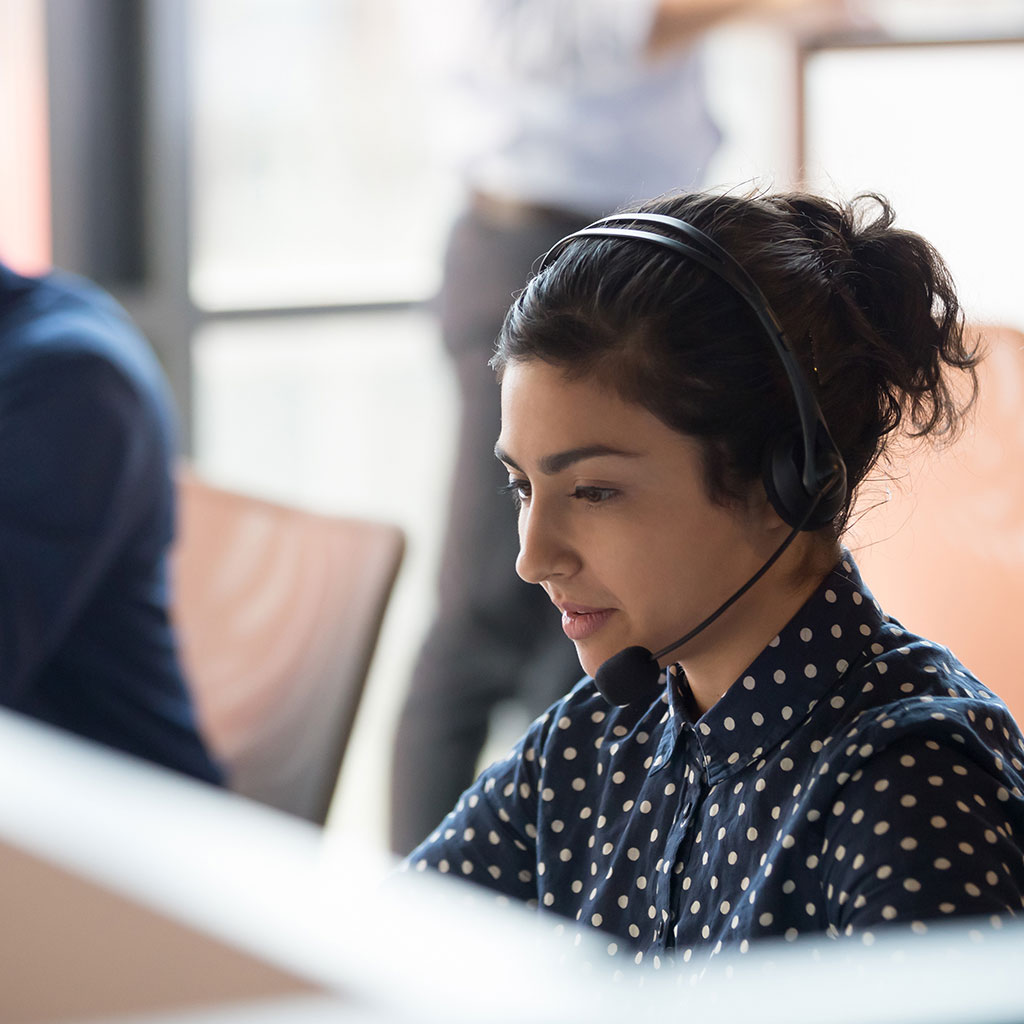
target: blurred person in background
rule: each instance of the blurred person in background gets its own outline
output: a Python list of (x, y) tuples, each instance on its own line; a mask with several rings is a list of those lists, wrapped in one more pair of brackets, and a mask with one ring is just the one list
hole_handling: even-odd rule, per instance
[(506, 311), (536, 259), (559, 238), (634, 199), (701, 183), (721, 136), (709, 113), (700, 42), (703, 33), (727, 18), (748, 15), (833, 18), (842, 14), (842, 0), (456, 0), (446, 7), (442, 34), (446, 108), (440, 141), (459, 177), (465, 200), (448, 236), (439, 305), (442, 339), (458, 380), (461, 414), (440, 580), (438, 612), (418, 659), (398, 725), (392, 772), (392, 848), (405, 854), (423, 839), (471, 781), (496, 707), (512, 700), (532, 717), (561, 695), (580, 677), (578, 661), (543, 593), (520, 580), (512, 570), (517, 550), (514, 512), (501, 492), (506, 477), (492, 455), (499, 428), (499, 391), (488, 363)]
[(0, 264), (0, 704), (117, 749), (212, 783), (223, 780), (203, 742), (179, 664), (168, 608), (167, 557), (173, 534), (175, 421), (164, 376), (148, 344), (109, 295), (87, 281), (60, 273), (27, 278)]

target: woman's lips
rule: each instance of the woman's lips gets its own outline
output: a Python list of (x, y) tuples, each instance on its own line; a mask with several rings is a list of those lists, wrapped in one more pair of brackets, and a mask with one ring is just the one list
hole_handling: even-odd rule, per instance
[(602, 628), (613, 613), (614, 609), (599, 609), (574, 606), (562, 607), (562, 628), (569, 639), (575, 642), (586, 640)]

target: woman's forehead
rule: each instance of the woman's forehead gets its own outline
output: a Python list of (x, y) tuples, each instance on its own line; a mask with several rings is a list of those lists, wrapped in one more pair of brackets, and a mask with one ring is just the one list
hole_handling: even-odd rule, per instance
[(520, 425), (543, 422), (547, 429), (563, 428), (569, 430), (575, 427), (591, 429), (602, 424), (609, 426), (621, 419), (630, 419), (646, 412), (641, 405), (627, 402), (611, 388), (592, 375), (570, 376), (561, 368), (539, 360), (511, 362), (505, 372), (501, 386), (501, 398), (503, 422), (511, 420)]
[(604, 448), (616, 452), (646, 453), (669, 446), (692, 448), (695, 441), (667, 426), (642, 405), (627, 400), (594, 376), (569, 377), (559, 368), (537, 360), (509, 363), (502, 384), (502, 427), (498, 447), (512, 458), (538, 458), (557, 452), (586, 448)]
[(540, 359), (513, 360), (504, 367), (501, 383), (501, 392), (504, 400), (506, 395), (513, 393), (518, 400), (525, 396), (537, 401), (547, 401), (562, 402), (575, 400), (605, 404), (635, 405), (639, 410), (642, 406), (626, 401), (609, 383), (594, 373), (574, 373), (564, 367)]

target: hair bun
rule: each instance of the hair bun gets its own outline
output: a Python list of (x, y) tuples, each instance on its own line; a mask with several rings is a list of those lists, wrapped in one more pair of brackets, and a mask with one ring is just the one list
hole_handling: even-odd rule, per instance
[[(788, 206), (797, 216), (799, 225), (806, 238), (812, 242), (821, 261), (823, 273), (829, 278), (848, 269), (850, 263), (854, 258), (858, 240), (856, 223), (850, 208), (845, 208), (813, 195), (788, 196)], [(879, 197), (871, 197), (877, 199), (888, 209), (886, 202)]]

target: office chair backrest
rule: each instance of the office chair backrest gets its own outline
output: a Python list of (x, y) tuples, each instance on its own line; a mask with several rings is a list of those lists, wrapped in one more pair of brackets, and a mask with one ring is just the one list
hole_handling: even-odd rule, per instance
[(974, 417), (963, 437), (949, 450), (922, 445), (897, 464), (897, 478), (886, 485), (868, 485), (861, 491), (848, 542), (881, 606), (911, 630), (948, 647), (987, 685), (1006, 700), (1018, 721), (1024, 724), (1024, 677), (1020, 672), (1019, 634), (1024, 598), (1024, 333), (1007, 327), (980, 327), (982, 341), (989, 353), (979, 369), (980, 391)]
[(179, 475), (178, 540), (172, 561), (173, 609), (184, 667), (195, 698), (201, 728), (214, 753), (226, 767), (232, 790), (319, 823), (325, 820), (389, 597), (405, 550), (401, 529), (382, 523), (320, 515), (235, 493), (206, 483), (186, 468)]

